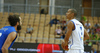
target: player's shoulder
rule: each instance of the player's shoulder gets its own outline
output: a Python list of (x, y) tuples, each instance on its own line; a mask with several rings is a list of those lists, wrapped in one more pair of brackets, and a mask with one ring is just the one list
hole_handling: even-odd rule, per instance
[(67, 26), (71, 26), (69, 27), (74, 26), (74, 23), (71, 21), (69, 21), (67, 24)]
[(73, 22), (75, 25), (75, 23), (79, 24), (83, 24), (78, 20), (76, 19), (72, 19), (71, 22)]
[(72, 24), (72, 25), (76, 22), (74, 21), (78, 21), (75, 19), (73, 19), (69, 21), (68, 24)]
[(4, 26), (3, 28), (10, 30), (16, 29), (12, 26)]
[(16, 32), (15, 28), (12, 26), (5, 26), (4, 28), (8, 29), (7, 30), (7, 32), (11, 33), (12, 32)]
[(18, 33), (14, 32), (11, 32), (11, 34), (16, 35)]
[(5, 26), (2, 28), (11, 28), (11, 26)]
[(80, 22), (76, 19), (73, 19), (69, 21), (76, 22)]
[(68, 24), (73, 24), (73, 21), (69, 21)]

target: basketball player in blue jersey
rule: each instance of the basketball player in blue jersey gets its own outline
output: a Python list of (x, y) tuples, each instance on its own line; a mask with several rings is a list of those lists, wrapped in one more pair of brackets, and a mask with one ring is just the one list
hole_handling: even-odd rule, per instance
[(21, 29), (21, 25), (20, 27), (21, 23), (21, 18), (17, 15), (10, 15), (8, 18), (9, 24), (12, 26), (6, 26), (0, 29), (0, 53), (8, 53), (9, 48), (10, 49), (14, 42), (17, 37), (17, 31)]
[(77, 11), (74, 9), (69, 9), (66, 14), (66, 18), (70, 20), (69, 21), (67, 25), (67, 32), (65, 38), (63, 43), (62, 41), (62, 48), (65, 49), (66, 49), (65, 46), (68, 45), (68, 49), (69, 49), (67, 53), (84, 53), (84, 41), (88, 39), (89, 39), (89, 35), (85, 29), (84, 28), (82, 24), (83, 23), (81, 23), (77, 20), (75, 19), (77, 14)]

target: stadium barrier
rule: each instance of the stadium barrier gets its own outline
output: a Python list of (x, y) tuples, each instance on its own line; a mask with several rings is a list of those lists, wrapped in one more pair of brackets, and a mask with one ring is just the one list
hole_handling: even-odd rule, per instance
[[(12, 49), (11, 47), (9, 51), (11, 53), (64, 53), (68, 51), (64, 51), (61, 47), (61, 44), (49, 44), (35, 43), (21, 43), (15, 42), (13, 46), (12, 45)], [(84, 46), (85, 48), (85, 52), (91, 53), (91, 46)]]

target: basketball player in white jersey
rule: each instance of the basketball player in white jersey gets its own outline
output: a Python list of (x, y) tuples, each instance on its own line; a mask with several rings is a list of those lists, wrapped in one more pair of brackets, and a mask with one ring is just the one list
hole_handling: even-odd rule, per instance
[(62, 42), (63, 47), (64, 46), (68, 45), (68, 49), (69, 49), (67, 53), (84, 53), (84, 41), (88, 39), (89, 39), (89, 35), (85, 29), (84, 28), (82, 24), (83, 23), (81, 23), (77, 20), (75, 19), (77, 15), (77, 11), (74, 9), (69, 9), (66, 14), (67, 19), (69, 19), (70, 20), (67, 25), (67, 32), (65, 37), (64, 42)]

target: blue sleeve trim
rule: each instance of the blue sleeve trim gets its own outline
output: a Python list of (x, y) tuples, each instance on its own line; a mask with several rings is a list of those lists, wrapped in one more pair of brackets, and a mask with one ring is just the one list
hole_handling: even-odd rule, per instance
[(71, 31), (74, 31), (76, 28), (75, 24), (73, 21), (72, 21), (75, 27), (75, 29)]

